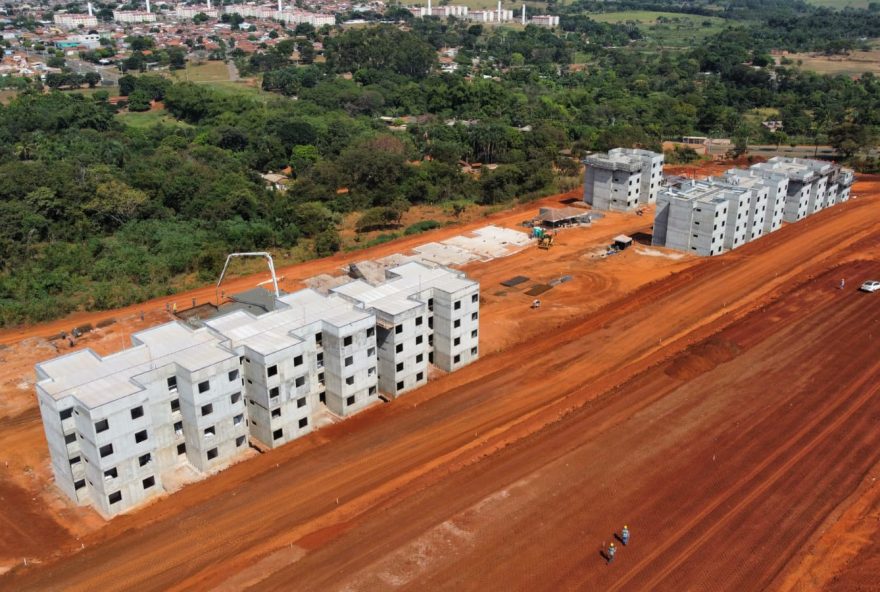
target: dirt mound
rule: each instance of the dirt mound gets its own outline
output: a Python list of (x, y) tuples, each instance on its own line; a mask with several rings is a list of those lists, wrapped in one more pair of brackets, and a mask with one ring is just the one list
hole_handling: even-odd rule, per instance
[(686, 381), (693, 379), (723, 363), (728, 362), (740, 354), (741, 348), (736, 344), (720, 337), (713, 337), (690, 348), (682, 355), (670, 362), (664, 371), (666, 375), (679, 380)]

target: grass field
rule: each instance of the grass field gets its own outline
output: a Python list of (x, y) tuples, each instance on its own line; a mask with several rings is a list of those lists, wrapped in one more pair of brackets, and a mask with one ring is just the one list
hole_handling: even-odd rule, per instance
[(849, 7), (854, 8), (860, 8), (864, 9), (868, 7), (869, 0), (806, 0), (807, 3), (812, 5), (836, 9), (840, 9)]
[(871, 51), (856, 51), (846, 56), (827, 56), (819, 54), (799, 53), (787, 54), (787, 58), (793, 60), (798, 67), (822, 74), (857, 76), (869, 71), (875, 74), (880, 74), (880, 50), (875, 49)]
[(635, 23), (646, 38), (645, 42), (670, 47), (687, 47), (695, 45), (711, 35), (718, 33), (726, 25), (723, 18), (697, 15), (650, 11), (624, 11), (593, 14), (588, 15), (596, 21), (614, 24), (629, 23)]
[(177, 120), (167, 113), (165, 109), (158, 109), (144, 112), (126, 112), (120, 113), (116, 116), (119, 120), (132, 127), (141, 129), (145, 128), (149, 128), (157, 124), (161, 124), (184, 127), (189, 125)]
[(171, 77), (179, 81), (204, 82), (229, 81), (229, 72), (227, 66), (224, 62), (216, 61), (209, 61), (201, 64), (194, 64), (188, 62), (185, 70), (176, 70), (171, 72)]

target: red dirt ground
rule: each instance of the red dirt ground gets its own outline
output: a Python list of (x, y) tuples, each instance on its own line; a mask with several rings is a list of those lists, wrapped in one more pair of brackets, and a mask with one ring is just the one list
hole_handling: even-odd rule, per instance
[[(533, 250), (465, 269), (483, 283), (482, 360), (404, 397), (232, 468), (98, 528), (87, 510), (71, 510), (58, 500), (43, 524), (28, 518), (29, 535), (44, 550), (0, 578), (0, 589), (33, 590), (320, 590), (452, 589), (641, 590), (863, 589), (879, 554), (876, 519), (880, 489), (870, 481), (880, 475), (879, 299), (854, 291), (858, 281), (880, 273), (880, 180), (873, 178), (855, 188), (860, 198), (828, 210), (721, 257), (669, 259), (641, 246), (613, 258), (591, 257), (615, 233), (646, 231), (651, 217), (612, 216), (588, 230), (567, 230), (550, 253)], [(1, 456), (22, 435), (36, 451), (15, 450), (33, 463), (36, 483), (47, 483), (38, 417), (21, 401), (0, 444)], [(520, 272), (539, 283), (568, 272), (575, 278), (542, 296), (543, 308), (531, 312), (522, 290), (504, 290), (497, 282)], [(607, 567), (598, 552), (624, 522), (630, 524), (634, 541)], [(89, 338), (106, 348), (139, 323)], [(861, 539), (838, 544), (857, 523)], [(12, 360), (25, 349), (16, 344), (0, 354)], [(16, 471), (14, 486), (27, 491), (27, 479)], [(51, 489), (29, 504), (40, 508)], [(848, 279), (847, 290), (836, 290), (840, 276)], [(5, 505), (3, 519), (19, 520)], [(58, 535), (58, 523), (73, 533)], [(34, 336), (53, 331), (34, 327)]]

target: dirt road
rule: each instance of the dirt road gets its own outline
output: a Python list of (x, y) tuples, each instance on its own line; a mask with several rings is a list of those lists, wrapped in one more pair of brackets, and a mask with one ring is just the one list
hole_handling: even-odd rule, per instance
[[(851, 290), (834, 290), (840, 276), (851, 285), (880, 266), (880, 198), (872, 197), (835, 207), (719, 258), (695, 261), (638, 289), (620, 294), (598, 310), (569, 310), (554, 317), (544, 329), (406, 397), (230, 469), (133, 514), (116, 519), (78, 544), (64, 543), (62, 554), (0, 577), (0, 588), (85, 590), (388, 589), (761, 589), (780, 576), (830, 512), (851, 494), (880, 459), (877, 335), (880, 301)], [(633, 528), (633, 543), (607, 568), (598, 552), (625, 521)], [(519, 294), (493, 296), (501, 302), (518, 302)], [(560, 300), (591, 297), (584, 293), (561, 293)], [(524, 306), (509, 309), (522, 318)]]

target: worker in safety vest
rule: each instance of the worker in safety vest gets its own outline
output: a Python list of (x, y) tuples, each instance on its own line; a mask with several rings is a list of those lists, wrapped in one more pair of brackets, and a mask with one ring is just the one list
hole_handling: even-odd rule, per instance
[(627, 525), (624, 525), (624, 526), (621, 532), (621, 541), (624, 546), (628, 544), (630, 536), (630, 532)]
[(607, 562), (610, 563), (613, 561), (616, 553), (616, 548), (613, 542), (611, 542), (607, 550)]

